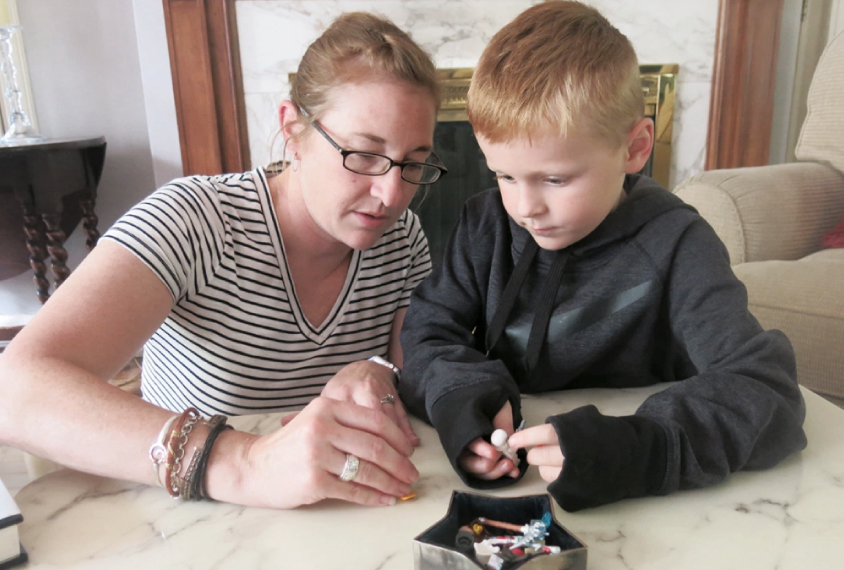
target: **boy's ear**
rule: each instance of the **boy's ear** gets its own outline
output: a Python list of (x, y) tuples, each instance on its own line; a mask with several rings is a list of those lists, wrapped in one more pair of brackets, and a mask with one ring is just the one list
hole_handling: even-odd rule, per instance
[(646, 117), (636, 122), (629, 132), (627, 142), (627, 158), (625, 166), (625, 172), (630, 174), (639, 172), (646, 164), (650, 156), (653, 145), (654, 137), (654, 124), (651, 118)]

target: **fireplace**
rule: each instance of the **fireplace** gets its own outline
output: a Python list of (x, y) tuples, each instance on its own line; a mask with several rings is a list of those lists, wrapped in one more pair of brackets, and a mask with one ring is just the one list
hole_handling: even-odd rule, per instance
[[(472, 68), (438, 69), (443, 85), (443, 98), (434, 137), (435, 152), (449, 170), (449, 174), (426, 190), (420, 191), (410, 208), (419, 215), (428, 240), (434, 266), (440, 263), (447, 242), (458, 219), (463, 205), (469, 197), (496, 184), (475, 139), (466, 114), (466, 102)], [(679, 66), (675, 64), (640, 65), (643, 92), (645, 96), (645, 114), (655, 121), (655, 144), (650, 158), (642, 172), (654, 178), (665, 187), (669, 187), (669, 177), (676, 74)]]

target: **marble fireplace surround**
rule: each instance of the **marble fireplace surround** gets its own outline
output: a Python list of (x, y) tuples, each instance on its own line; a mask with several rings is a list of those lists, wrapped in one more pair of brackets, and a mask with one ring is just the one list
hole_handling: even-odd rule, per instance
[[(234, 173), (268, 161), (273, 155), (269, 143), (275, 131), (276, 104), (287, 94), (286, 75), (294, 70), (307, 45), (342, 11), (369, 10), (388, 16), (431, 52), (438, 67), (471, 67), (494, 32), (537, 0), (163, 0), (184, 174)], [(783, 0), (702, 0), (693, 4), (666, 0), (641, 0), (634, 8), (621, 0), (586, 0), (601, 10), (631, 39), (642, 63), (678, 63), (670, 187), (703, 169), (747, 167), (768, 164)]]
[[(249, 149), (252, 166), (266, 164), (279, 158), (281, 148), (271, 146), (277, 130), (275, 110), (289, 92), (288, 74), (294, 72), (305, 49), (338, 14), (344, 11), (367, 10), (386, 16), (411, 34), (433, 57), (438, 68), (473, 68), (485, 46), (495, 32), (536, 1), (522, 0), (238, 0), (235, 4)], [(590, 2), (631, 39), (642, 64), (678, 63), (671, 160), (668, 182), (670, 186), (703, 169), (706, 143), (718, 7), (717, 0), (683, 3), (672, 0), (641, 0), (634, 5), (616, 0), (594, 0)]]

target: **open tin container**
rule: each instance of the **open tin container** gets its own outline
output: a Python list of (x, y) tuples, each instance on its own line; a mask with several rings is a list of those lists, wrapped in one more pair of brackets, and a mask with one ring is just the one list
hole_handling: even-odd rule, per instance
[(545, 513), (551, 513), (551, 523), (544, 543), (561, 547), (560, 553), (536, 555), (523, 560), (505, 563), (504, 570), (586, 570), (587, 550), (585, 545), (558, 523), (553, 514), (553, 502), (548, 494), (506, 498), (454, 491), (445, 517), (416, 537), (413, 541), (415, 570), (478, 570), (487, 568), (476, 560), (473, 552), (459, 550), (455, 544), (455, 538), (461, 527), (480, 517), (521, 525), (535, 519), (541, 519)]

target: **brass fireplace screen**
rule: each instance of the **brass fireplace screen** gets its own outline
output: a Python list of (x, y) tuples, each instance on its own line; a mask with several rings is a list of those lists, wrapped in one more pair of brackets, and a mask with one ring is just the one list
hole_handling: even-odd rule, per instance
[[(439, 69), (443, 87), (443, 98), (434, 137), (434, 149), (449, 169), (449, 174), (427, 190), (419, 193), (410, 208), (419, 215), (429, 243), (432, 259), (435, 265), (440, 262), (448, 239), (459, 217), (463, 205), (469, 197), (496, 184), (475, 139), (466, 114), (466, 99), (472, 72), (471, 68)], [(653, 119), (655, 124), (655, 142), (651, 157), (642, 171), (667, 188), (669, 180), (675, 83), (678, 64), (640, 66), (642, 85), (645, 97), (645, 114)]]
[[(671, 157), (671, 146), (676, 74), (679, 68), (678, 64), (640, 65), (641, 82), (645, 98), (645, 115), (653, 119), (655, 126), (655, 142), (651, 160), (643, 172), (655, 179), (664, 187), (668, 188)], [(437, 119), (441, 122), (467, 121), (466, 108), (468, 88), (473, 72), (473, 68), (447, 68), (438, 70), (443, 87), (443, 93), (440, 112)]]

